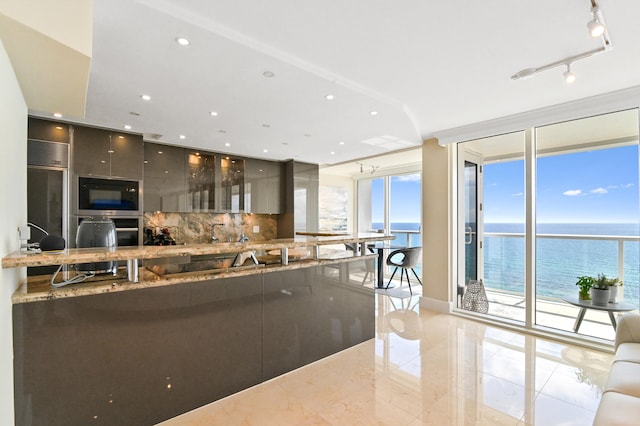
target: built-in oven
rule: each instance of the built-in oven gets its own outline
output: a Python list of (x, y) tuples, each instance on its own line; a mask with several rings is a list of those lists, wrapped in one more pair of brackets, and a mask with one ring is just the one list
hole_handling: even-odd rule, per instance
[(77, 189), (76, 193), (77, 199), (75, 214), (79, 216), (139, 216), (141, 211), (140, 181), (133, 180), (113, 179), (89, 177), (84, 177), (80, 176), (77, 181)]

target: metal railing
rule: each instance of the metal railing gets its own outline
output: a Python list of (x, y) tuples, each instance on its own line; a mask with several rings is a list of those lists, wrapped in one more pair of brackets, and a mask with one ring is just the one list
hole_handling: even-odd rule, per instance
[[(568, 234), (536, 234), (536, 238), (547, 239), (587, 240), (612, 241), (617, 241), (618, 246), (617, 265), (617, 277), (622, 281), (624, 281), (624, 242), (640, 242), (640, 236), (629, 236), (607, 235), (590, 235)], [(524, 238), (524, 233), (508, 233), (486, 232), (484, 234), (485, 237), (519, 238)]]

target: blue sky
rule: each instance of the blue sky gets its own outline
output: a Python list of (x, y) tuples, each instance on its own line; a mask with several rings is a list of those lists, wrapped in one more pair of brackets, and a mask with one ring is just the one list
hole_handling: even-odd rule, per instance
[[(404, 222), (405, 223), (420, 223), (421, 219), (421, 187), (420, 174), (406, 175), (392, 176), (391, 181), (391, 198), (390, 202), (391, 206), (390, 217), (392, 223)], [(372, 222), (384, 222), (383, 208), (384, 200), (383, 189), (383, 178), (372, 180)]]
[[(637, 223), (639, 219), (638, 156), (638, 145), (624, 147), (605, 149), (539, 158), (537, 162), (537, 220), (541, 223)], [(487, 164), (484, 169), (485, 199), (485, 223), (513, 222), (523, 223), (524, 219), (524, 161)]]

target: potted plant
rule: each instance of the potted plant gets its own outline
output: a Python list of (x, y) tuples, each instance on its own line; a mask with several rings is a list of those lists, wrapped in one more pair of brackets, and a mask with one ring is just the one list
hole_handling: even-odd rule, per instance
[(605, 305), (609, 303), (610, 295), (611, 291), (610, 290), (609, 279), (603, 274), (598, 274), (598, 276), (593, 284), (591, 288), (591, 294), (592, 304), (597, 305)]
[(591, 288), (596, 281), (594, 277), (588, 276), (583, 276), (579, 277), (576, 283), (577, 286), (579, 286), (579, 300), (591, 300), (590, 291)]
[(618, 278), (608, 278), (607, 277), (606, 282), (610, 289), (610, 294), (609, 303), (618, 303), (617, 297), (618, 293), (618, 287), (622, 286), (623, 282)]

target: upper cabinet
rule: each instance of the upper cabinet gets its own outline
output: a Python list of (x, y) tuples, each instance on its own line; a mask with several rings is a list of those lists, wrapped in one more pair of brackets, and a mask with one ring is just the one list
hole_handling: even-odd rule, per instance
[(88, 176), (100, 176), (131, 179), (136, 180), (143, 180), (143, 141), (141, 135), (137, 135), (87, 127), (73, 126), (73, 162), (74, 174)]
[(233, 213), (244, 212), (249, 212), (245, 202), (245, 160), (241, 158), (228, 156), (222, 156), (220, 162), (220, 211)]
[(269, 214), (278, 214), (283, 212), (283, 207), (282, 186), (284, 183), (283, 175), (284, 171), (284, 163), (264, 160), (248, 159), (245, 162), (245, 204), (247, 212)]
[(159, 144), (144, 143), (143, 206), (145, 211), (182, 212), (187, 211), (187, 204), (185, 154), (185, 150), (182, 148)]
[(283, 197), (282, 192), (284, 163), (236, 157), (154, 143), (144, 142), (144, 174), (143, 181), (144, 211), (239, 213), (277, 214), (282, 212)]
[(215, 190), (216, 176), (216, 155), (193, 150), (184, 149), (186, 162), (186, 189), (187, 195), (186, 212), (216, 212), (215, 198), (216, 196)]
[(69, 143), (69, 133), (70, 125), (65, 123), (56, 122), (32, 117), (29, 117), (28, 122), (28, 139), (34, 140), (58, 142), (65, 143)]

